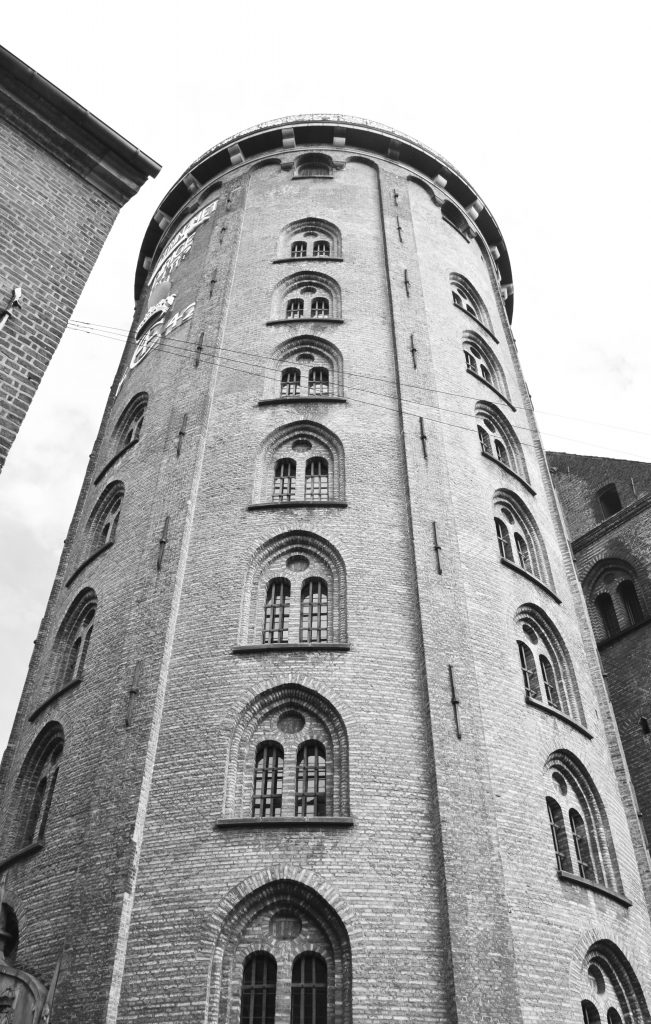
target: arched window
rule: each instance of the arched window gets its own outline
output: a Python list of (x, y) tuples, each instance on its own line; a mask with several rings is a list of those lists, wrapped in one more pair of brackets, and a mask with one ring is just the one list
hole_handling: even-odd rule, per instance
[(316, 643), (327, 642), (329, 633), (328, 628), (328, 590), (326, 581), (320, 578), (315, 577), (307, 579), (301, 588), (301, 618), (300, 639), (301, 643)]
[(274, 484), (273, 501), (282, 502), (288, 502), (293, 500), (295, 495), (296, 481), (296, 464), (295, 460), (288, 458), (277, 460), (274, 475)]
[(287, 579), (277, 578), (270, 581), (267, 587), (265, 607), (263, 636), (262, 640), (263, 644), (288, 643), (288, 621), (289, 617), (291, 584)]
[(43, 761), (40, 768), (38, 781), (35, 786), (30, 805), (27, 809), (25, 821), (25, 829), (20, 846), (25, 847), (43, 838), (51, 805), (58, 773), (58, 767), (63, 751), (63, 743), (62, 741), (54, 747)]
[(295, 367), (289, 367), (281, 371), (281, 396), (286, 397), (293, 397), (300, 394), (301, 371)]
[(277, 429), (266, 439), (258, 457), (254, 479), (253, 507), (270, 504), (290, 504), (297, 501), (315, 503), (343, 503), (345, 498), (344, 452), (340, 440), (327, 427), (309, 420), (295, 421)]
[(317, 502), (322, 501), (327, 501), (329, 496), (329, 482), (328, 463), (326, 459), (321, 457), (307, 459), (305, 470), (305, 500)]
[(136, 443), (140, 438), (143, 427), (148, 401), (147, 393), (140, 393), (132, 398), (120, 416), (113, 434), (114, 451), (120, 451)]
[(581, 729), (585, 729), (585, 720), (574, 673), (565, 645), (556, 628), (544, 612), (534, 604), (522, 605), (516, 614), (516, 622), (520, 636), (518, 640), (519, 661), (527, 703), (541, 704), (569, 719)]
[(603, 518), (608, 518), (616, 514), (622, 507), (622, 503), (615, 485), (610, 484), (600, 490), (597, 495), (599, 502)]
[(312, 318), (328, 318), (330, 314), (329, 309), (330, 311), (329, 301), (327, 297), (316, 296), (311, 303), (311, 314)]
[(81, 680), (83, 675), (83, 670), (90, 642), (95, 614), (95, 608), (89, 608), (79, 620), (72, 635), (67, 658), (63, 666), (61, 686)]
[(307, 154), (298, 158), (295, 169), (295, 176), (303, 178), (308, 177), (332, 177), (332, 163), (330, 159), (322, 154)]
[(617, 1010), (611, 1007), (608, 1010), (606, 1019), (608, 1024), (622, 1024), (622, 1019), (620, 1015)]
[(0, 963), (3, 957), (6, 962), (13, 963), (16, 958), (19, 941), (19, 929), (17, 917), (12, 907), (8, 903), (0, 902)]
[(124, 486), (119, 482), (113, 482), (104, 491), (91, 514), (88, 527), (90, 535), (90, 553), (97, 551), (106, 545), (114, 542), (124, 495)]
[(33, 743), (19, 773), (13, 797), (13, 813), (8, 823), (9, 827), (3, 830), (2, 843), (6, 857), (11, 847), (17, 851), (43, 841), (52, 806), (56, 783), (64, 749), (64, 737), (62, 727), (56, 722), (50, 722), (41, 731)]
[(505, 376), (500, 363), (488, 343), (475, 332), (471, 331), (465, 331), (463, 337), (463, 351), (467, 371), (481, 380), (497, 391), (509, 402), (509, 394)]
[(464, 347), (464, 352), (467, 369), (476, 375), (481, 377), (486, 381), (493, 384), (493, 378), (489, 368), (480, 351), (476, 345), (471, 344)]
[(305, 258), (307, 254), (307, 242), (302, 240), (292, 242), (290, 252), (291, 258)]
[[(279, 651), (301, 644), (347, 646), (346, 615), (346, 578), (344, 564), (337, 550), (325, 539), (307, 531), (291, 531), (266, 541), (255, 554), (250, 568), (243, 601), (241, 606), (240, 641), (243, 650), (261, 643), (277, 645)], [(290, 593), (301, 598), (290, 605)]]
[(261, 745), (257, 751), (254, 778), (252, 808), (252, 817), (274, 817), (281, 815), (282, 803), (284, 755), (283, 747), (279, 743), (268, 742)]
[(610, 594), (604, 593), (597, 596), (595, 600), (595, 604), (601, 618), (605, 632), (608, 637), (612, 637), (616, 635), (620, 632), (620, 628), (612, 598)]
[[(263, 375), (264, 383), (265, 401), (276, 400), (278, 396), (288, 399), (299, 399), (304, 402), (309, 399), (319, 400), (343, 399), (343, 360), (340, 352), (329, 340), (310, 336), (301, 336), (282, 343), (275, 351), (270, 372)], [(301, 373), (307, 378), (307, 387), (301, 388)]]
[(475, 408), (477, 420), (477, 426), (481, 449), (482, 453), (496, 460), (523, 479), (528, 483), (528, 475), (521, 445), (515, 432), (502, 412), (491, 403), (481, 401), (477, 403)]
[(592, 991), (590, 1000), (585, 999), (581, 1004), (584, 1015), (584, 1023), (595, 1024), (599, 1021), (604, 1021), (608, 1024), (621, 1024), (625, 1021), (629, 1024), (647, 1024), (651, 1019), (645, 997), (633, 968), (621, 950), (611, 940), (599, 940), (590, 947), (584, 959), (583, 966), (584, 976), (581, 980), (582, 986), (588, 986)]
[(274, 957), (267, 953), (259, 952), (248, 957), (244, 965), (242, 980), (240, 1015), (240, 1024), (274, 1024), (275, 1014), (277, 967)]
[(295, 811), (296, 815), (309, 816), (321, 816), (326, 814), (326, 757), (325, 750), (322, 744), (316, 741), (310, 741), (300, 745), (297, 756), (296, 795), (296, 804)]
[(295, 959), (292, 970), (291, 995), (291, 1009), (290, 1024), (327, 1024), (327, 966), (325, 960), (318, 954), (309, 952), (302, 954)]
[(622, 581), (617, 587), (617, 592), (620, 598), (622, 607), (624, 609), (628, 626), (632, 626), (641, 622), (644, 617), (642, 609), (633, 581), (629, 579)]
[(547, 798), (547, 806), (557, 867), (565, 881), (580, 880), (595, 883), (614, 892), (621, 892), (621, 879), (609, 826), (603, 803), (590, 776), (579, 760), (567, 750), (558, 750), (551, 755), (546, 766), (548, 792), (553, 792)]
[(523, 501), (513, 491), (501, 489), (495, 492), (493, 501), (499, 553), (502, 559), (511, 564), (517, 566), (549, 587), (552, 582), (548, 559), (540, 531), (533, 517)]
[(280, 282), (274, 290), (272, 300), (271, 321), (301, 319), (341, 319), (341, 290), (337, 282), (330, 276), (320, 272), (305, 271), (294, 273)]
[(461, 309), (490, 330), (491, 324), (486, 306), (477, 291), (467, 279), (457, 274), (451, 274), (450, 280), (452, 299), (455, 306)]
[(329, 240), (318, 240), (313, 243), (313, 257), (329, 257), (331, 248)]
[(280, 233), (278, 249), (278, 259), (286, 259), (289, 252), (290, 258), (311, 259), (326, 259), (331, 257), (342, 258), (341, 233), (334, 223), (318, 218), (305, 218), (286, 225)]
[(308, 384), (308, 395), (327, 395), (329, 392), (329, 372), (327, 368), (323, 366), (316, 366), (309, 369)]
[(286, 308), (286, 319), (298, 319), (303, 317), (304, 309), (304, 302), (302, 298), (294, 297), (288, 300)]
[(603, 643), (619, 636), (619, 634), (645, 621), (646, 613), (643, 603), (645, 595), (638, 590), (640, 580), (636, 578), (635, 568), (628, 562), (617, 558), (607, 558), (596, 563), (589, 572), (583, 582), (583, 586), (591, 615), (593, 626), (598, 643)]
[(505, 523), (501, 519), (496, 517), (495, 520), (500, 556), (508, 561), (513, 561), (513, 553), (510, 535)]
[(593, 1003), (587, 1000), (583, 1000), (581, 1004), (583, 1017), (583, 1024), (601, 1024), (601, 1018), (596, 1008)]

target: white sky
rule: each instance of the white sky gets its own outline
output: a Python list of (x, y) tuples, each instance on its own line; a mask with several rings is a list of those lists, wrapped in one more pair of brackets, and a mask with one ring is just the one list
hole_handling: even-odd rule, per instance
[[(164, 166), (121, 213), (78, 305), (75, 318), (128, 329), (133, 309), (133, 274), (142, 236), (159, 201), (189, 163), (219, 140), (265, 120), (296, 113), (338, 112), (377, 120), (415, 137), (454, 163), (492, 210), (509, 248), (515, 283), (514, 331), (547, 448), (651, 461), (649, 314), (647, 308), (651, 206), (648, 195), (650, 157), (648, 56), (651, 6), (626, 0), (614, 5), (590, 1), (424, 3), (375, 4), (336, 0), (177, 5), (145, 0), (99, 7), (79, 2), (25, 2), (2, 9), (3, 45)], [(0, 477), (0, 751), (4, 749), (65, 536), (120, 353), (120, 343), (70, 331), (63, 338)]]

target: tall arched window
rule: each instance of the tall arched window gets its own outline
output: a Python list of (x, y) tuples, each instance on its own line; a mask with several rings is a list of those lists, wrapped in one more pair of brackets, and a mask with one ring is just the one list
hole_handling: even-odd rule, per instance
[(292, 242), (290, 254), (292, 258), (304, 258), (307, 254), (307, 242), (302, 240)]
[(500, 489), (495, 493), (493, 501), (499, 553), (502, 559), (511, 565), (517, 566), (550, 588), (552, 582), (548, 559), (540, 531), (536, 522), (523, 501), (512, 490)]
[(290, 598), (291, 586), (289, 580), (282, 578), (277, 578), (270, 581), (267, 587), (265, 607), (264, 626), (262, 642), (265, 644), (288, 643), (288, 624), (290, 605)]
[(305, 816), (321, 816), (326, 814), (326, 756), (324, 746), (319, 741), (309, 741), (300, 746), (297, 754), (296, 797), (295, 814)]
[(64, 733), (58, 722), (50, 722), (41, 731), (33, 743), (24, 761), (18, 776), (12, 800), (12, 813), (4, 826), (0, 839), (5, 857), (12, 853), (43, 842), (51, 809), (64, 748)]
[(342, 258), (341, 232), (334, 223), (319, 218), (305, 218), (286, 225), (279, 236), (278, 259), (286, 259), (288, 252), (290, 258), (311, 259), (326, 259), (331, 257)]
[(612, 637), (616, 635), (621, 631), (612, 598), (608, 593), (598, 594), (595, 600), (595, 604), (600, 616), (603, 626), (605, 632), (608, 637)]
[(259, 747), (256, 757), (253, 791), (252, 810), (252, 817), (275, 817), (281, 814), (282, 804), (284, 758), (283, 748), (279, 743), (271, 742), (266, 742)]
[(328, 483), (329, 479), (328, 464), (327, 460), (321, 457), (315, 457), (307, 460), (305, 470), (305, 501), (327, 501), (329, 488)]
[(312, 318), (327, 318), (330, 314), (330, 306), (328, 297), (316, 296), (318, 297), (313, 298), (311, 304), (311, 314)]
[(623, 559), (610, 557), (597, 562), (589, 572), (582, 583), (591, 612), (593, 626), (598, 643), (604, 643), (618, 637), (622, 633), (645, 621), (646, 617), (645, 600), (649, 597), (643, 593), (645, 574), (637, 576), (634, 566)]
[(585, 730), (585, 720), (574, 673), (565, 645), (553, 623), (537, 605), (522, 605), (515, 616), (520, 636), (518, 643), (519, 660), (527, 703), (541, 705), (564, 716), (580, 729)]
[(95, 613), (95, 608), (89, 608), (80, 619), (72, 635), (67, 658), (63, 665), (61, 681), (61, 687), (82, 679), (84, 666), (91, 638)]
[(147, 393), (140, 393), (132, 398), (119, 418), (113, 434), (115, 451), (119, 451), (137, 442), (140, 438), (143, 427), (148, 401)]
[(515, 432), (502, 412), (492, 403), (482, 401), (477, 403), (475, 407), (479, 439), (482, 453), (496, 460), (528, 483), (529, 479), (521, 445)]
[(593, 1003), (587, 1000), (583, 1000), (581, 1004), (583, 1017), (583, 1024), (601, 1024), (601, 1018), (596, 1008)]
[(89, 518), (88, 531), (90, 535), (89, 549), (92, 553), (115, 541), (116, 533), (124, 496), (124, 487), (121, 482), (113, 482), (106, 489), (101, 496)]
[(245, 961), (243, 970), (240, 1013), (240, 1024), (274, 1024), (275, 1013), (277, 966), (274, 957), (264, 952), (259, 952), (249, 956)]
[(277, 461), (274, 473), (274, 484), (273, 501), (282, 502), (288, 502), (293, 500), (295, 495), (296, 481), (296, 463), (294, 459), (285, 458)]
[(304, 643), (315, 643), (328, 642), (328, 590), (326, 580), (312, 577), (304, 582), (301, 592), (301, 618), (300, 641)]
[(450, 274), (450, 281), (453, 304), (461, 309), (490, 330), (491, 324), (486, 306), (477, 291), (467, 279), (458, 274)]
[(343, 399), (343, 361), (340, 351), (326, 339), (309, 336), (302, 336), (285, 341), (276, 349), (273, 359), (272, 372), (264, 375), (264, 401), (276, 400), (279, 394), (281, 398), (300, 398), (303, 402), (307, 399)]
[(334, 278), (319, 271), (310, 271), (304, 270), (292, 274), (280, 282), (275, 289), (272, 300), (272, 322), (284, 319), (288, 320), (305, 318), (320, 319), (341, 319), (341, 290)]
[(570, 859), (568, 850), (567, 839), (562, 811), (556, 800), (548, 797), (547, 802), (548, 813), (557, 865), (558, 871), (566, 871), (570, 869)]
[(329, 392), (329, 372), (327, 368), (323, 366), (310, 367), (308, 378), (308, 395), (327, 395)]
[(30, 804), (26, 810), (25, 827), (20, 846), (25, 847), (43, 838), (53, 797), (61, 758), (63, 751), (63, 741), (58, 742), (43, 760), (38, 773), (38, 781), (35, 785)]
[(319, 954), (309, 952), (302, 954), (295, 959), (292, 970), (290, 1024), (327, 1024), (327, 966), (325, 960)]
[(313, 242), (313, 248), (312, 253), (314, 257), (328, 257), (331, 253), (331, 246), (329, 240), (318, 240)]
[(608, 518), (616, 514), (622, 507), (622, 503), (618, 493), (617, 488), (614, 484), (609, 484), (598, 492), (598, 498), (603, 519)]
[(595, 881), (595, 874), (592, 862), (585, 824), (581, 816), (578, 811), (573, 808), (569, 812), (569, 818), (574, 847), (574, 851), (576, 856), (576, 864), (580, 877)]
[(643, 611), (633, 581), (629, 579), (621, 581), (617, 587), (617, 592), (620, 598), (626, 617), (626, 622), (627, 626), (632, 626), (640, 623), (643, 619)]
[(300, 393), (301, 371), (296, 367), (288, 367), (281, 372), (281, 396), (286, 397), (292, 397), (296, 396)]
[(286, 308), (286, 319), (297, 319), (303, 317), (304, 309), (304, 302), (302, 298), (294, 297), (288, 300)]

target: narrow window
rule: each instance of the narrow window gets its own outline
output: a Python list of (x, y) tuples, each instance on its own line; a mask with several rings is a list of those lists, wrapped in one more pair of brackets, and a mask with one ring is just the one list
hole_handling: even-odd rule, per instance
[(464, 352), (465, 360), (467, 369), (476, 374), (478, 373), (478, 365), (475, 357), (472, 352), (467, 349)]
[(481, 425), (477, 426), (482, 452), (487, 455), (492, 456), (492, 449), (490, 435)]
[(326, 240), (319, 240), (314, 242), (313, 247), (313, 256), (318, 257), (326, 257), (330, 255), (330, 243)]
[(519, 564), (526, 571), (533, 574), (533, 569), (529, 549), (525, 540), (517, 531), (514, 535), (515, 544), (517, 552)]
[(326, 1024), (327, 1006), (327, 967), (324, 959), (316, 953), (303, 953), (294, 960), (292, 971), (290, 1024)]
[(286, 397), (297, 396), (300, 392), (300, 386), (301, 374), (299, 369), (295, 367), (291, 367), (282, 371), (281, 378), (281, 396)]
[(263, 644), (288, 643), (288, 623), (290, 603), (290, 584), (288, 580), (281, 578), (277, 578), (270, 581), (267, 587), (264, 622), (263, 637)]
[(499, 461), (505, 465), (509, 465), (508, 453), (506, 448), (502, 441), (497, 438), (494, 439), (495, 450), (496, 456)]
[(600, 1016), (594, 1004), (587, 1000), (583, 1000), (581, 1004), (583, 1016), (583, 1024), (600, 1024)]
[(327, 585), (325, 581), (319, 578), (310, 578), (304, 582), (301, 593), (301, 614), (300, 641), (304, 643), (313, 643), (328, 642), (328, 602)]
[(286, 313), (286, 319), (297, 319), (303, 317), (304, 306), (303, 299), (299, 298), (292, 298), (287, 302)]
[(321, 744), (315, 741), (305, 743), (299, 748), (297, 756), (297, 777), (295, 814), (303, 816), (321, 816), (326, 814), (326, 765), (325, 750)]
[(453, 302), (456, 306), (463, 309), (464, 308), (462, 299), (460, 295), (454, 290), (452, 292)]
[(328, 501), (328, 463), (326, 459), (321, 457), (315, 457), (308, 460), (306, 464), (305, 475), (305, 501)]
[(138, 441), (140, 437), (145, 417), (145, 408), (140, 408), (136, 411), (126, 427), (124, 435), (123, 442), (125, 447), (130, 444)]
[(555, 709), (560, 710), (560, 706), (557, 687), (554, 670), (550, 660), (544, 655), (540, 655), (540, 668), (543, 681), (546, 699), (550, 706), (554, 707)]
[(308, 382), (308, 394), (313, 395), (327, 395), (329, 392), (329, 372), (327, 368), (319, 366), (310, 368)]
[(562, 812), (560, 807), (556, 801), (551, 798), (547, 798), (547, 807), (558, 871), (571, 871), (571, 865), (568, 854), (567, 841)]
[(507, 527), (501, 519), (495, 517), (495, 523), (497, 534), (499, 550), (501, 557), (513, 563), (513, 555), (510, 536)]
[(281, 815), (282, 802), (284, 753), (281, 745), (273, 742), (269, 742), (261, 745), (256, 755), (252, 809), (252, 817), (276, 817)]
[(617, 586), (617, 591), (621, 599), (628, 622), (632, 626), (638, 624), (643, 620), (643, 613), (633, 581), (629, 580), (624, 580)]
[(312, 318), (329, 318), (329, 300), (325, 297), (317, 297), (312, 300), (311, 307), (311, 314)]
[(242, 983), (240, 1024), (274, 1024), (276, 993), (276, 979), (277, 971), (276, 962), (270, 954), (261, 952), (254, 954), (247, 959), (244, 966)]
[(595, 879), (585, 825), (583, 819), (575, 809), (571, 809), (569, 813), (570, 824), (577, 860), (578, 871), (581, 877), (594, 881)]
[(608, 518), (620, 511), (622, 507), (622, 503), (615, 485), (609, 485), (600, 492), (598, 496), (604, 518)]
[(540, 699), (540, 692), (535, 659), (531, 650), (524, 642), (519, 641), (518, 644), (521, 666), (526, 695), (538, 700)]
[(619, 623), (617, 617), (611, 596), (606, 593), (597, 596), (595, 600), (595, 604), (607, 636), (612, 637), (616, 636), (620, 631)]
[(114, 541), (118, 523), (121, 507), (121, 496), (117, 495), (111, 504), (104, 514), (98, 533), (98, 548)]
[(292, 459), (286, 458), (276, 462), (274, 474), (274, 479), (273, 502), (289, 502), (293, 500), (295, 496), (296, 480), (296, 462)]
[(608, 1009), (607, 1016), (607, 1024), (622, 1024), (622, 1019), (619, 1013), (616, 1009), (612, 1007)]
[(87, 611), (77, 629), (72, 640), (61, 681), (61, 687), (70, 683), (82, 680), (84, 666), (92, 633), (95, 609), (91, 608)]
[(43, 767), (27, 814), (21, 846), (27, 846), (43, 838), (52, 801), (58, 773), (58, 767), (63, 748), (59, 745), (50, 755)]
[(483, 361), (480, 364), (480, 369), (481, 375), (485, 381), (492, 384), (492, 377), (490, 372), (486, 365), (485, 365)]
[(306, 257), (307, 253), (307, 242), (303, 241), (296, 241), (292, 243), (290, 252), (291, 258), (295, 258), (298, 259)]

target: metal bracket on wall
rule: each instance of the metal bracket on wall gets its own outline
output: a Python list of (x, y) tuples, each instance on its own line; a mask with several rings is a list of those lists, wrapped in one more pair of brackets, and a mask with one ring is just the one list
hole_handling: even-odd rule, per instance
[(425, 459), (429, 458), (428, 457), (427, 441), (428, 439), (427, 435), (425, 431), (425, 425), (424, 420), (422, 416), (419, 417), (420, 429), (420, 436), (423, 452)]
[(176, 450), (176, 454), (178, 458), (181, 453), (183, 441), (186, 433), (188, 415), (186, 412), (183, 416), (181, 426), (179, 430), (177, 441)]
[(410, 283), (407, 269), (404, 270), (404, 284), (407, 297), (411, 296), (410, 295)]
[(440, 575), (442, 575), (442, 571), (440, 555), (441, 548), (438, 542), (437, 530), (437, 526), (435, 521), (433, 521), (433, 546), (436, 560), (437, 572)]
[(216, 284), (217, 278), (216, 273), (216, 269), (210, 281), (210, 285), (209, 296), (211, 299), (213, 295), (214, 285)]
[(195, 351), (195, 368), (199, 366), (204, 339), (204, 332), (201, 332)]
[(399, 217), (397, 215), (396, 220), (396, 222), (397, 230), (400, 242), (402, 243), (403, 241), (403, 230), (400, 221)]
[(397, 207), (398, 201), (399, 195), (398, 191), (394, 189), (393, 191), (393, 195), (394, 203)]
[(460, 702), (456, 695), (453, 667), (450, 663), (448, 666), (451, 695), (451, 703), (453, 707), (457, 738), (461, 739), (462, 737), (458, 710)]
[(160, 538), (159, 539), (159, 546), (157, 562), (157, 570), (160, 571), (163, 561), (168, 535), (170, 519), (169, 514), (165, 520)]
[(133, 705), (136, 697), (140, 695), (140, 683), (143, 673), (143, 665), (142, 661), (138, 661), (134, 667), (132, 682), (128, 692), (126, 715), (125, 716), (125, 724), (127, 728), (131, 725), (132, 717)]
[(417, 360), (416, 358), (417, 348), (414, 341), (414, 335), (412, 332), (410, 335), (410, 348), (414, 370), (417, 368)]

